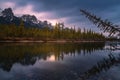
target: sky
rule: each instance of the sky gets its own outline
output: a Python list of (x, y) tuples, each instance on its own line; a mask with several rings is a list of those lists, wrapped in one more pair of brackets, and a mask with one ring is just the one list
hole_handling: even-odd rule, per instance
[(36, 18), (42, 21), (46, 20), (54, 25), (57, 22), (64, 22), (64, 23), (67, 27), (71, 27), (76, 26), (76, 28), (80, 27), (81, 28), (85, 27), (86, 28), (90, 29), (90, 28), (96, 31), (98, 31), (98, 29), (87, 19), (80, 13), (80, 9), (84, 9), (97, 15), (98, 16), (104, 18), (102, 19), (107, 19), (112, 22), (119, 25), (120, 24), (119, 20), (120, 22), (120, 0), (0, 0), (0, 8), (4, 9), (10, 7), (12, 8), (15, 15), (20, 16), (24, 14), (36, 15), (34, 16), (38, 17)]

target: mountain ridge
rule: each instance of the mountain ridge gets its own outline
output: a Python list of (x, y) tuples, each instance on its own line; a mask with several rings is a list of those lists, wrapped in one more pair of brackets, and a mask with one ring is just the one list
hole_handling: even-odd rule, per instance
[(26, 28), (27, 27), (31, 27), (42, 28), (47, 26), (51, 28), (52, 27), (53, 27), (50, 22), (49, 24), (48, 21), (41, 21), (37, 19), (35, 15), (25, 14), (24, 14), (20, 17), (15, 16), (12, 10), (12, 8), (5, 8), (3, 11), (1, 8), (0, 13), (0, 24), (14, 24), (18, 26), (19, 26), (21, 21), (23, 21)]

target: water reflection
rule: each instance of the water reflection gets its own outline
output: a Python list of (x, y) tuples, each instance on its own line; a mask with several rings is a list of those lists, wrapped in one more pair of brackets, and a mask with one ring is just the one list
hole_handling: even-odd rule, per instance
[(120, 50), (120, 42), (107, 42), (105, 48), (105, 49), (113, 51), (118, 50)]
[(51, 56), (47, 58), (47, 61), (51, 61), (52, 62), (56, 61), (55, 55), (51, 55)]
[[(57, 61), (62, 60), (64, 60), (64, 56), (67, 55), (72, 56), (79, 55), (83, 55), (85, 56), (89, 54), (89, 55), (93, 53), (94, 51), (98, 50), (102, 50), (104, 48), (105, 44), (106, 43), (88, 43), (72, 44), (62, 44), (64, 43), (58, 44), (47, 43), (35, 44), (19, 44), (16, 43), (12, 44), (1, 44), (0, 49), (0, 68), (4, 70), (5, 71), (9, 72), (11, 69), (13, 65), (13, 64), (18, 63), (22, 64), (23, 65), (34, 65), (37, 60), (44, 60), (53, 62), (57, 60)], [(95, 44), (97, 45), (94, 45)]]
[(112, 55), (114, 54), (110, 54), (109, 53), (108, 58), (105, 58), (101, 61), (97, 62), (97, 64), (96, 65), (92, 65), (94, 66), (88, 70), (83, 74), (81, 76), (82, 80), (86, 80), (86, 79), (96, 75), (97, 74), (101, 73), (102, 71), (106, 71), (110, 69), (111, 67), (115, 65), (120, 64), (120, 54), (116, 56)]

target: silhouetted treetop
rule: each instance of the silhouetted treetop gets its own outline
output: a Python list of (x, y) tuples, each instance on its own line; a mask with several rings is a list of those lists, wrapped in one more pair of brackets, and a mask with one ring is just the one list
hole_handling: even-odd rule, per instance
[(81, 15), (85, 15), (86, 19), (87, 18), (92, 22), (94, 23), (92, 24), (98, 25), (96, 26), (105, 32), (108, 32), (109, 34), (109, 36), (120, 36), (120, 29), (119, 25), (115, 25), (111, 22), (106, 19), (107, 20), (103, 20), (99, 17), (98, 17), (95, 15), (91, 13), (86, 11), (87, 10), (81, 10), (79, 11), (83, 14)]

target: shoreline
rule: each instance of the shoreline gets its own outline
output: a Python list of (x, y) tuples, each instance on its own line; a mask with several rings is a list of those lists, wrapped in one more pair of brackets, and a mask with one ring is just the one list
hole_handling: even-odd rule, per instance
[(18, 41), (12, 40), (0, 40), (0, 43), (75, 43), (88, 42), (105, 42), (107, 41), (103, 41), (101, 40), (102, 41), (92, 40), (16, 40)]
[(18, 37), (4, 37), (6, 38), (1, 38), (0, 41), (0, 43), (75, 43), (88, 42), (106, 42), (106, 40), (102, 39), (104, 40), (96, 40), (98, 39), (94, 40), (96, 39), (91, 40), (93, 39), (90, 40), (89, 38), (89, 40), (85, 39), (87, 40), (83, 39), (77, 39), (79, 40), (75, 39), (49, 39), (51, 38), (43, 39), (35, 38), (29, 37), (31, 38), (21, 37), (22, 38)]

